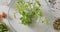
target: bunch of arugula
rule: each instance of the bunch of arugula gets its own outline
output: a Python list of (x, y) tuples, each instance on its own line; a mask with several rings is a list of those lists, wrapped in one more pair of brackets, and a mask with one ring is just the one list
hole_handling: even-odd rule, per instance
[(8, 32), (9, 30), (5, 23), (1, 22), (0, 23), (0, 32)]
[(28, 25), (32, 24), (33, 20), (31, 19), (33, 19), (35, 15), (37, 15), (41, 17), (43, 16), (40, 8), (41, 8), (41, 5), (39, 1), (38, 0), (34, 0), (34, 2), (29, 2), (31, 1), (26, 2), (25, 0), (17, 0), (15, 4), (16, 7), (18, 12), (24, 17), (21, 17), (20, 19), (22, 22), (22, 24), (27, 25)]

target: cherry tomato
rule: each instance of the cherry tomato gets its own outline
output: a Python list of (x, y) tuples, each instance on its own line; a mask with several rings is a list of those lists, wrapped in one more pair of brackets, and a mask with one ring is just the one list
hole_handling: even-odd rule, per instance
[(2, 13), (2, 18), (6, 18), (7, 16), (5, 12)]

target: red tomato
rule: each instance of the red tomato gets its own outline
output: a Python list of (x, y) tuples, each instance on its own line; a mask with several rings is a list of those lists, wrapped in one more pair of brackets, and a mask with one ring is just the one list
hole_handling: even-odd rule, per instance
[(7, 17), (6, 13), (3, 12), (2, 14), (2, 18), (6, 18)]

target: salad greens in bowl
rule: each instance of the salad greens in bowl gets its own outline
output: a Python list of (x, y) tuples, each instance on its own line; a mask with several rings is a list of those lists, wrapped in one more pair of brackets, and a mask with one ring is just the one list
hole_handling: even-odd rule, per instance
[[(42, 13), (40, 7), (41, 6), (38, 0), (35, 0), (35, 2), (28, 2), (24, 1), (23, 3), (23, 0), (18, 0), (15, 4), (17, 9), (17, 13), (21, 14), (23, 16), (19, 19), (22, 21), (22, 24), (27, 25), (28, 25), (32, 24), (33, 20), (31, 19), (33, 19), (35, 15), (42, 17)], [(14, 14), (14, 16), (15, 16), (15, 15)]]
[[(48, 20), (45, 16), (44, 18), (41, 8), (41, 5), (39, 1), (40, 0), (35, 0), (29, 1), (31, 0), (28, 1), (22, 0), (18, 0), (14, 3), (15, 9), (16, 7), (16, 12), (14, 14), (14, 18), (16, 18), (16, 13), (18, 13), (22, 15), (22, 17), (18, 18), (21, 20), (22, 24), (27, 25), (33, 24), (31, 23), (35, 21), (34, 20), (33, 18), (36, 18), (36, 15), (38, 19), (39, 18), (40, 18), (40, 21), (48, 23), (49, 22), (49, 18)], [(18, 17), (18, 16), (17, 15), (17, 17)], [(36, 20), (37, 20), (37, 19), (36, 19)]]
[[(15, 28), (15, 30), (19, 32), (19, 31), (22, 31), (23, 29), (25, 29), (24, 31), (28, 30), (29, 31), (33, 29), (35, 31), (36, 30), (36, 32), (38, 32), (41, 31), (41, 32), (48, 32), (48, 31), (51, 31), (51, 29), (53, 30), (53, 28), (52, 28), (52, 21), (53, 21), (53, 18), (54, 18), (51, 12), (49, 6), (47, 6), (47, 4), (45, 0), (13, 0), (13, 1), (12, 0), (9, 6), (10, 6), (9, 13), (8, 13), (10, 17), (9, 22), (11, 24), (11, 26)], [(28, 27), (29, 29), (25, 29), (26, 28)], [(29, 26), (31, 25), (31, 27), (28, 27)], [(42, 31), (42, 30), (44, 30)], [(47, 30), (49, 30), (47, 31)], [(22, 27), (22, 28), (21, 27)], [(33, 28), (32, 28), (33, 27)], [(48, 28), (49, 28), (49, 29)], [(50, 28), (51, 28), (51, 29)], [(29, 29), (30, 29), (30, 30)]]

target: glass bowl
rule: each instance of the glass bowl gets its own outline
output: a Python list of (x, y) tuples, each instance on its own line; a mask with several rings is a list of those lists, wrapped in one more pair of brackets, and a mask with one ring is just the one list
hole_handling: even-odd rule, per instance
[(45, 17), (49, 19), (49, 24), (40, 23), (40, 22), (35, 23), (31, 26), (24, 25), (20, 23), (22, 21), (18, 19), (19, 17), (20, 16), (21, 18), (21, 15), (18, 15), (18, 12), (17, 14), (18, 16), (16, 20), (14, 17), (14, 13), (16, 10), (14, 6), (14, 4), (16, 1), (17, 0), (12, 0), (10, 4), (9, 3), (10, 10), (9, 8), (8, 14), (9, 18), (8, 16), (9, 22), (9, 23), (14, 29), (14, 31), (19, 32), (41, 32), (39, 31), (44, 32), (54, 32), (53, 26), (54, 16), (52, 15), (52, 11), (50, 7), (49, 8), (48, 4), (46, 0), (40, 0), (41, 8), (44, 18)]

